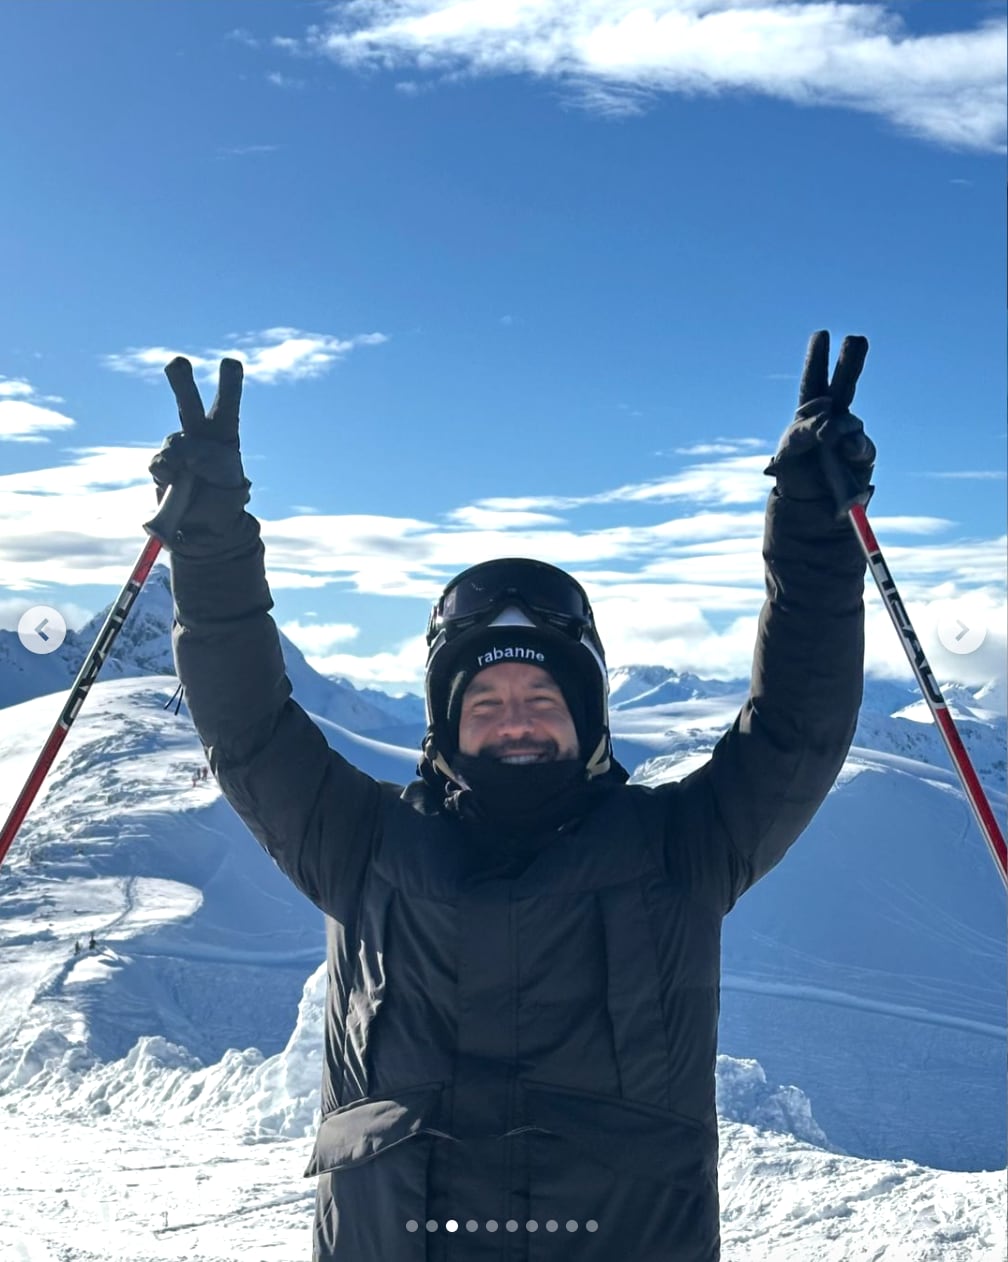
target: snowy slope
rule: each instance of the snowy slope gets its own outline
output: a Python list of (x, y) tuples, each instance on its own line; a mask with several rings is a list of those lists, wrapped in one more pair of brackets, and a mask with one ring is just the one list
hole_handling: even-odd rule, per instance
[[(16, 1193), (0, 1201), (0, 1256), (80, 1259), (177, 1257), (181, 1240), (193, 1258), (288, 1257), (303, 1255), (312, 1195), (297, 1177), (306, 1160), (319, 1077), (322, 917), (277, 873), (209, 782), (191, 782), (203, 756), (184, 707), (178, 716), (162, 707), (176, 685), (173, 676), (122, 676), (97, 684), (0, 876), (0, 1087), (14, 1144), (5, 1162)], [(726, 1258), (1003, 1258), (1004, 1174), (943, 1174), (902, 1160), (971, 1171), (1004, 1166), (1004, 899), (941, 750), (922, 742), (912, 697), (890, 691), (861, 721), (877, 749), (859, 745), (820, 814), (786, 862), (744, 898), (726, 922), (719, 1102), (723, 1122)], [(690, 680), (677, 700), (667, 672), (655, 667), (644, 679), (625, 678), (626, 707), (613, 707), (618, 746), (643, 780), (678, 776), (702, 759), (736, 712), (738, 687)], [(58, 697), (45, 696), (0, 711), (0, 816), (5, 814), (58, 711)], [(369, 773), (396, 782), (411, 777), (417, 750), (322, 721), (329, 742)], [(44, 1162), (53, 1117), (59, 1118), (61, 1176), (71, 1193), (58, 1214), (49, 1203), (51, 1182), (28, 1176), (32, 1162)], [(969, 694), (978, 757), (995, 775), (1001, 717)], [(142, 1164), (179, 1168), (131, 1204), (129, 1188), (151, 1188)], [(97, 1195), (74, 1196), (89, 1163)], [(157, 664), (156, 635), (135, 646)], [(884, 1223), (891, 1252), (870, 1252)], [(44, 1220), (47, 1234), (24, 1233), (24, 1223)], [(659, 704), (632, 704), (658, 689)]]
[[(1005, 1074), (1006, 917), (1004, 892), (935, 729), (922, 721), (921, 708), (899, 684), (869, 682), (853, 749), (836, 785), (807, 831), (772, 875), (745, 894), (724, 924), (720, 1048), (728, 1055), (755, 1057), (775, 1081), (798, 1083), (814, 1101), (816, 1117), (833, 1143), (848, 1152), (874, 1157), (905, 1157), (953, 1169), (996, 1168), (1005, 1164), (1006, 1101)], [(738, 696), (695, 698), (657, 711), (672, 750), (639, 765), (634, 779), (647, 784), (680, 778), (702, 764), (735, 712)], [(970, 693), (947, 686), (946, 693), (996, 812), (1004, 821), (1004, 717), (983, 708)], [(615, 742), (618, 755), (654, 740), (641, 721)]]

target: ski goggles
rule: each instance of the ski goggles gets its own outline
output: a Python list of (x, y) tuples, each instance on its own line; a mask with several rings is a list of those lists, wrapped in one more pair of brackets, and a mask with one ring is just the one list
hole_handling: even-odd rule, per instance
[(427, 630), (426, 641), (429, 648), (438, 640), (443, 644), (473, 627), (489, 624), (506, 607), (519, 607), (536, 625), (551, 627), (579, 640), (586, 635), (597, 641), (591, 607), (584, 589), (567, 573), (543, 562), (517, 558), (503, 558), (471, 567), (452, 580), (432, 609)]

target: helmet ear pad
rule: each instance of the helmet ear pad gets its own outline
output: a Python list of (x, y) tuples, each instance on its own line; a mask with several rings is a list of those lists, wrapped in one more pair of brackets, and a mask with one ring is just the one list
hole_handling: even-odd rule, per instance
[(482, 670), (502, 662), (516, 661), (538, 666), (553, 677), (564, 696), (578, 737), (580, 756), (586, 761), (595, 750), (608, 727), (607, 702), (607, 679), (595, 654), (583, 644), (562, 633), (549, 628), (507, 625), (477, 627), (442, 646), (429, 665), (426, 686), (429, 732), (435, 752), (449, 763), (458, 750), (458, 735), (464, 692), (473, 678)]

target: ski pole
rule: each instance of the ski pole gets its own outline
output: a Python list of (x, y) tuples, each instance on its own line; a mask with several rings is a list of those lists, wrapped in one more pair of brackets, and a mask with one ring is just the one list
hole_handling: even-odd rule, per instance
[(167, 490), (155, 516), (143, 526), (149, 537), (135, 564), (131, 573), (113, 605), (71, 688), (68, 698), (0, 833), (0, 865), (4, 859), (13, 841), (73, 723), (162, 547), (171, 544), (192, 495), (194, 483), (193, 475), (184, 471)]
[(821, 452), (826, 473), (841, 506), (840, 515), (846, 514), (853, 528), (921, 690), (951, 758), (971, 808), (1003, 881), (1008, 887), (1008, 848), (1000, 826), (982, 786), (902, 601), (865, 512), (865, 507), (872, 491), (857, 491), (832, 448), (822, 447)]

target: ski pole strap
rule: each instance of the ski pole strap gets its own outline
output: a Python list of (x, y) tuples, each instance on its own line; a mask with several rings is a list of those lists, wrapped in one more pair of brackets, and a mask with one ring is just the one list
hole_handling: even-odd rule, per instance
[(179, 532), (182, 520), (194, 494), (196, 478), (190, 471), (184, 469), (167, 488), (155, 516), (143, 525), (144, 530), (164, 547), (170, 550)]

